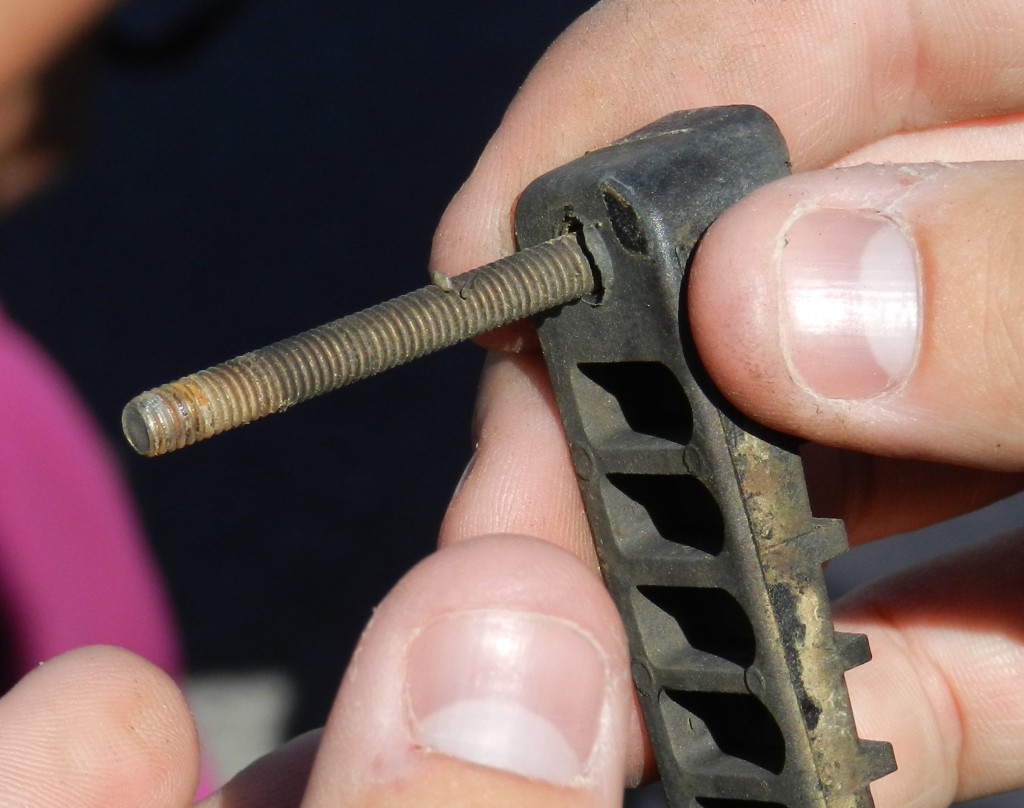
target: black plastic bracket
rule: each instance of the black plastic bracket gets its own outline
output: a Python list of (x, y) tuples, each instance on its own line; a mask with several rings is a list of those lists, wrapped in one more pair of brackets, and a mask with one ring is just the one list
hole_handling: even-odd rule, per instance
[(699, 238), (721, 212), (750, 191), (789, 172), (786, 144), (769, 116), (754, 107), (727, 107), (677, 113), (538, 179), (522, 195), (516, 214), (517, 239), (523, 249), (564, 233), (576, 233), (592, 261), (599, 287), (593, 296), (540, 317), (538, 329), (606, 581), (622, 616), (631, 642), (634, 676), (670, 805), (680, 808), (861, 808), (873, 805), (868, 783), (895, 769), (891, 745), (857, 738), (843, 673), (871, 658), (865, 637), (834, 632), (821, 564), (847, 548), (842, 523), (812, 517), (801, 466), (792, 440), (754, 425), (728, 405), (710, 383), (694, 351), (685, 317), (686, 271)]

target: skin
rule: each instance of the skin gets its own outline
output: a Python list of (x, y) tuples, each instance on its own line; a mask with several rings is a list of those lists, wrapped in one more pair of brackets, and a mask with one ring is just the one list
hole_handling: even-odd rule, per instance
[(53, 175), (61, 157), (51, 148), (38, 142), (34, 128), (43, 105), (43, 80), (56, 55), (83, 34), (97, 15), (111, 5), (110, 0), (67, 0), (42, 4), (21, 0), (12, 0), (0, 6), (0, 141), (0, 213), (14, 206)]
[[(861, 542), (960, 513), (1022, 488), (1024, 396), (1021, 237), (1024, 86), (1019, 38), (1024, 10), (1016, 0), (866, 0), (860, 3), (721, 0), (606, 0), (570, 28), (535, 68), (438, 229), (431, 270), (453, 275), (513, 251), (510, 216), (518, 191), (537, 175), (675, 109), (736, 102), (757, 103), (774, 116), (788, 141), (797, 175), (761, 190), (726, 213), (707, 234), (693, 268), (690, 312), (701, 355), (718, 385), (742, 408), (765, 423), (817, 442), (808, 455), (820, 510), (848, 518), (852, 541)], [(385, 600), (368, 628), (322, 735), (304, 737), (257, 763), (207, 802), (207, 806), (614, 805), (623, 782), (635, 782), (650, 765), (626, 680), (628, 669), (620, 627), (598, 577), (550, 391), (527, 330), (508, 329), (488, 338), (490, 347), (520, 350), (491, 360), (484, 375), (476, 424), (478, 451), (441, 527), (441, 550), (410, 573)], [(1024, 785), (1020, 764), (1024, 756), (1024, 619), (1018, 587), (1024, 573), (1019, 534), (1012, 534), (874, 585), (837, 607), (838, 626), (869, 634), (875, 660), (847, 677), (861, 736), (892, 740), (901, 769), (872, 786), (877, 805), (925, 808)], [(411, 741), (401, 698), (380, 701), (376, 693), (401, 693), (405, 652), (419, 630), (438, 615), (479, 608), (515, 609), (565, 620), (586, 630), (609, 667), (608, 723), (584, 780), (562, 787), (445, 757)], [(120, 652), (93, 648), (47, 664), (0, 701), (0, 782), (5, 804), (188, 804), (196, 766), (195, 734), (180, 695), (148, 665)], [(926, 297), (920, 357), (908, 381), (886, 394), (859, 401), (825, 399), (804, 388), (789, 371), (780, 345), (775, 260), (781, 229), (800, 205), (889, 211), (916, 243)], [(39, 10), (29, 43), (12, 50), (0, 41), (0, 89), (16, 108), (20, 83), (97, 7), (80, 0)], [(839, 169), (865, 161), (935, 163), (907, 193), (891, 194), (894, 170)], [(5, 17), (39, 7), (23, 0), (5, 4)]]

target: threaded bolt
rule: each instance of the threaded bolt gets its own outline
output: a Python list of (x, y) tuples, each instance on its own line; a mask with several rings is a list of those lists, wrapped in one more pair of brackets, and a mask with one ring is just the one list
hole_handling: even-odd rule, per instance
[(438, 275), (433, 284), (138, 395), (127, 404), (121, 417), (125, 436), (136, 451), (149, 457), (164, 454), (274, 413), (280, 412), (298, 403), (505, 325), (577, 299), (593, 290), (594, 278), (587, 258), (574, 235), (565, 235), (451, 279)]

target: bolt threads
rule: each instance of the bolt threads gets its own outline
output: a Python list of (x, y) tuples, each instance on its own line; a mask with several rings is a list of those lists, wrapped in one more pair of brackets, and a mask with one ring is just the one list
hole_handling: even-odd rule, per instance
[(126, 437), (138, 453), (150, 456), (161, 455), (285, 409), (293, 405), (502, 326), (568, 302), (592, 291), (594, 282), (590, 264), (574, 236), (568, 234), (454, 278), (415, 291), (138, 395), (125, 408), (122, 421)]

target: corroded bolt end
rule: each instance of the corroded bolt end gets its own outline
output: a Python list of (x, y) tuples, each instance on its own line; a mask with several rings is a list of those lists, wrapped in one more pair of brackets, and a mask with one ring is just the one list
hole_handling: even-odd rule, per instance
[(594, 280), (590, 262), (574, 235), (565, 235), (454, 278), (436, 277), (431, 285), (146, 392), (133, 399), (124, 409), (122, 423), (126, 438), (136, 451), (148, 457), (163, 454), (269, 415), (316, 396), (578, 298), (593, 290)]

